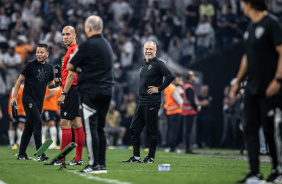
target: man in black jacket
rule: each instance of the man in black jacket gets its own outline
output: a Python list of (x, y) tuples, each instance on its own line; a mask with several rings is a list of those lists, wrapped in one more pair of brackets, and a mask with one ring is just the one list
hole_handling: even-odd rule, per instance
[[(172, 74), (165, 65), (160, 59), (156, 57), (156, 43), (152, 41), (145, 42), (144, 48), (145, 62), (142, 67), (140, 75), (139, 96), (139, 100), (131, 123), (130, 130), (133, 143), (133, 155), (130, 159), (122, 162), (141, 162), (140, 153), (140, 134), (146, 124), (147, 135), (149, 140), (149, 152), (148, 156), (144, 159), (143, 163), (154, 163), (154, 159), (157, 143), (157, 132), (158, 112), (161, 102), (161, 92), (172, 82), (174, 78)], [(165, 76), (165, 80), (163, 83), (163, 76)]]
[(78, 74), (78, 91), (80, 95), (80, 104), (82, 108), (83, 121), (83, 126), (85, 130), (87, 147), (90, 159), (88, 165), (80, 172), (87, 173), (107, 173), (105, 160), (106, 148), (106, 139), (104, 130), (105, 124), (105, 119), (109, 106), (113, 91), (113, 84), (114, 86), (112, 70), (113, 72), (113, 52), (111, 46), (102, 34), (103, 22), (101, 18), (97, 16), (89, 16), (85, 22), (85, 32), (88, 38), (86, 41), (81, 44), (69, 61), (67, 69), (77, 72), (80, 67), (82, 71)]

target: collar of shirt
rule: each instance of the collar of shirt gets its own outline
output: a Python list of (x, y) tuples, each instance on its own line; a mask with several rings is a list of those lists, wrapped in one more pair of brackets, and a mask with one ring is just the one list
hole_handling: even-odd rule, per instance
[(157, 60), (155, 56), (153, 59), (149, 60), (149, 62), (146, 62), (146, 59), (144, 59), (146, 65), (151, 63), (152, 61), (156, 61)]
[(104, 36), (101, 34), (98, 34), (94, 35), (88, 38), (88, 39), (93, 38), (102, 38)]

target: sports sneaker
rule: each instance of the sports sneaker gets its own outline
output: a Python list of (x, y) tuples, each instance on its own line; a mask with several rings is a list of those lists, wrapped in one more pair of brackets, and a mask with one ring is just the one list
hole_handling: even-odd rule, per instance
[(23, 154), (21, 154), (17, 156), (17, 159), (20, 160), (31, 160), (25, 153)]
[(44, 165), (58, 165), (56, 166), (61, 165), (65, 164), (65, 161), (61, 161), (56, 159), (57, 160), (54, 160), (48, 163), (44, 163)]
[(247, 175), (243, 179), (236, 182), (237, 183), (254, 183), (252, 182), (259, 183), (260, 181), (264, 181), (263, 180), (262, 174), (258, 173), (252, 173), (249, 171)]
[(170, 152), (171, 149), (169, 148), (165, 148), (164, 151), (165, 152), (167, 153)]
[(15, 144), (9, 144), (8, 147), (9, 148), (11, 149), (14, 145)]
[(47, 155), (43, 154), (40, 156), (38, 156), (37, 160), (40, 162), (42, 162), (49, 159), (49, 157)]
[(104, 165), (100, 165), (100, 170), (106, 170), (106, 166)]
[(138, 159), (134, 158), (136, 157), (135, 156), (131, 157), (129, 160), (121, 161), (123, 162), (136, 163), (141, 163), (141, 159), (140, 158)]
[(281, 173), (279, 173), (276, 169), (272, 169), (271, 173), (268, 177), (266, 181), (269, 182), (273, 182), (277, 179), (282, 177)]
[(16, 143), (10, 148), (14, 150), (17, 149), (18, 149), (18, 145)]
[(77, 161), (76, 162), (74, 157), (73, 160), (69, 163), (66, 165), (83, 165), (83, 160)]
[(142, 163), (154, 163), (154, 158), (151, 158), (147, 156), (143, 161)]
[(101, 166), (99, 165), (93, 166), (89, 165), (88, 164), (85, 168), (78, 172), (83, 173), (92, 173), (96, 174), (107, 173), (107, 170), (101, 170)]

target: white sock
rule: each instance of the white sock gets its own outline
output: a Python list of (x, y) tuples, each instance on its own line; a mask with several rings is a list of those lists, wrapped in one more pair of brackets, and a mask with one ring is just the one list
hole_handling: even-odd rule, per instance
[(43, 144), (46, 140), (47, 132), (48, 129), (48, 126), (42, 126), (42, 142)]
[(139, 160), (140, 158), (141, 157), (134, 156), (135, 159)]
[(18, 128), (17, 129), (17, 144), (20, 145), (21, 141), (21, 136), (22, 138), (23, 131)]
[(122, 139), (120, 137), (117, 141), (117, 145), (122, 145)]
[(57, 130), (55, 126), (54, 127), (50, 127), (49, 129), (50, 133), (50, 136), (54, 144), (55, 145), (56, 145), (57, 137)]
[(10, 130), (8, 131), (9, 141), (10, 146), (11, 145), (15, 143), (15, 130)]

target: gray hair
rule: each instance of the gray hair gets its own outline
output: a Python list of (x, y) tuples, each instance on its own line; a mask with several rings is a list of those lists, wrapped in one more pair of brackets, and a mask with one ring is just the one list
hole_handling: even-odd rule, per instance
[(92, 16), (88, 17), (85, 23), (85, 26), (89, 26), (90, 27), (92, 31), (102, 31), (103, 29), (103, 23), (102, 19), (98, 16)]
[(156, 42), (152, 41), (147, 41), (144, 45), (144, 46), (148, 43), (153, 43), (154, 46), (157, 51), (157, 46)]

